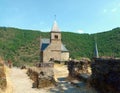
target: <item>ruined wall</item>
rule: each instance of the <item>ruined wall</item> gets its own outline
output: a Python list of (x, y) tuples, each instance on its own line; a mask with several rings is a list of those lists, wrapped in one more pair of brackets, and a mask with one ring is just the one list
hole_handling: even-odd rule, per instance
[(106, 58), (107, 59), (103, 58), (105, 59), (101, 58), (97, 58), (95, 59), (94, 59), (91, 65), (92, 70), (91, 81), (91, 85), (98, 91), (100, 92), (98, 93), (120, 93), (120, 59), (116, 59)]
[(68, 64), (69, 77), (76, 78), (80, 79), (82, 74), (90, 74), (89, 69), (90, 65), (90, 61), (86, 59), (83, 59), (79, 61), (73, 60), (69, 61)]
[(56, 84), (54, 77), (53, 66), (54, 65), (50, 64), (45, 63), (41, 65), (43, 67), (37, 67), (29, 68), (27, 72), (28, 76), (34, 81), (33, 86), (33, 88), (42, 88), (52, 86)]
[(2, 59), (0, 57), (0, 89), (2, 89), (2, 90), (6, 88), (7, 84), (5, 72), (4, 63)]

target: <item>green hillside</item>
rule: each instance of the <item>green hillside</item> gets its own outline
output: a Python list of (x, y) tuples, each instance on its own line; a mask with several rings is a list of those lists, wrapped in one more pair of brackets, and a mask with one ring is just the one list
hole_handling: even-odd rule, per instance
[[(20, 29), (14, 28), (0, 27), (0, 56), (7, 60), (12, 60), (14, 63), (14, 65), (22, 65), (23, 63), (26, 64), (32, 64), (38, 62), (39, 62), (40, 57), (39, 56), (39, 50), (40, 40), (40, 36), (43, 38), (50, 38), (49, 33), (45, 32), (36, 31)], [(99, 53), (100, 56), (111, 56), (120, 57), (120, 28), (115, 28), (115, 29), (105, 32), (94, 34), (81, 34), (66, 32), (62, 32), (62, 40), (63, 42), (70, 52), (70, 57), (72, 58), (87, 57), (92, 58), (93, 54), (94, 44), (94, 37), (97, 37), (97, 41), (98, 45)]]
[(120, 28), (115, 28), (115, 29), (105, 32), (97, 34), (97, 38), (99, 51), (101, 56), (105, 56), (105, 55), (107, 56), (111, 56), (120, 57)]

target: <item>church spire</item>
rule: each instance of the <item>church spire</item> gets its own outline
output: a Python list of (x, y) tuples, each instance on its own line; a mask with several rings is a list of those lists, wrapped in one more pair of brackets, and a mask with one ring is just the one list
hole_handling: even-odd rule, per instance
[(51, 30), (51, 31), (55, 32), (59, 32), (60, 30), (57, 24), (56, 19), (56, 14), (55, 16), (55, 20), (53, 24), (53, 26)]
[(94, 57), (97, 58), (99, 57), (97, 45), (97, 41), (95, 36), (95, 44), (94, 53)]
[(94, 57), (97, 58), (99, 57), (97, 45), (96, 41), (95, 43), (95, 47), (94, 52)]

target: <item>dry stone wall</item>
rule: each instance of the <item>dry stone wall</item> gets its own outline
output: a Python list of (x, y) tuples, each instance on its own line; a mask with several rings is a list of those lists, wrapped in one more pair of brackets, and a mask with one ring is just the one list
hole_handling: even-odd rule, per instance
[(120, 93), (120, 59), (106, 58), (98, 58), (94, 59), (91, 65), (92, 70), (91, 81), (91, 85), (100, 93)]
[(89, 73), (90, 61), (86, 59), (83, 59), (79, 61), (77, 60), (72, 60), (68, 62), (68, 66), (69, 76), (70, 78), (74, 78), (81, 79), (81, 78), (83, 75), (84, 73), (86, 75), (91, 73)]

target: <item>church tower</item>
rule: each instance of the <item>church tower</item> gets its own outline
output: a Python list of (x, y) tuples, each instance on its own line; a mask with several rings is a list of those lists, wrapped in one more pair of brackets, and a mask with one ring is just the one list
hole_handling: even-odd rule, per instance
[(61, 41), (61, 33), (56, 21), (54, 21), (53, 27), (52, 27), (50, 36), (52, 37), (50, 38), (51, 44), (52, 42), (56, 42), (56, 41), (60, 43)]
[(50, 39), (46, 39), (46, 38), (41, 39), (40, 48), (40, 52), (41, 62), (45, 62), (43, 63), (47, 62), (50, 62), (54, 60), (55, 61), (67, 61), (69, 58), (69, 52), (66, 48), (62, 43), (61, 38), (61, 33), (56, 21), (54, 21), (52, 28), (50, 32)]
[[(50, 44), (52, 48), (52, 50), (51, 51), (55, 54), (53, 58), (55, 60), (61, 60), (61, 33), (56, 21), (54, 21), (53, 26), (50, 33)], [(56, 56), (55, 57), (55, 55), (56, 55)]]

